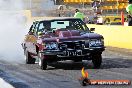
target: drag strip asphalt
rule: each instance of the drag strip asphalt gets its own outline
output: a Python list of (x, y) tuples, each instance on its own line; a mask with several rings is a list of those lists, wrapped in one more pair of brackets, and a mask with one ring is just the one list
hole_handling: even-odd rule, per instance
[(93, 69), (92, 62), (90, 61), (76, 62), (76, 63), (72, 61), (59, 62), (50, 64), (49, 65), (47, 70), (41, 70), (38, 64), (32, 65), (34, 64), (29, 64), (29, 65), (17, 63), (12, 63), (0, 60), (0, 77), (12, 85), (16, 88), (132, 88), (132, 85), (89, 85), (85, 87), (81, 86), (78, 80), (81, 76), (81, 70), (84, 65), (86, 71), (88, 71), (90, 80), (91, 79), (127, 79), (131, 81), (132, 79), (132, 56), (129, 51), (129, 53), (123, 53), (123, 50), (111, 49), (113, 48), (109, 47), (103, 53), (103, 61), (102, 65), (100, 69)]

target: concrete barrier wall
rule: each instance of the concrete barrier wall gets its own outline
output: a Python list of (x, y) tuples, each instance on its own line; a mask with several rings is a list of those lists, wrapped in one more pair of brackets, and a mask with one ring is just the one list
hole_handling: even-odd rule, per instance
[(91, 28), (95, 28), (95, 33), (98, 33), (104, 36), (105, 45), (107, 46), (111, 46), (121, 48), (132, 49), (132, 27), (128, 26), (116, 26), (102, 25), (94, 25), (88, 24), (88, 27)]

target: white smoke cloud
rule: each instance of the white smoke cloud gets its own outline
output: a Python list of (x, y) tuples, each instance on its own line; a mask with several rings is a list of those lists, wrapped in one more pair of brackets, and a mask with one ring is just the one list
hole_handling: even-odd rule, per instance
[(24, 21), (23, 15), (21, 11), (23, 8), (23, 4), (21, 0), (0, 0), (0, 60), (3, 60), (15, 62), (24, 62), (24, 58), (23, 51), (21, 45), (22, 41), (24, 38), (25, 33), (27, 32)]
[(7, 10), (17, 10), (20, 9), (18, 10), (23, 9), (23, 7), (22, 0), (0, 0), (0, 9)]
[(55, 9), (55, 6), (53, 0), (43, 0), (42, 4), (41, 5), (42, 8), (46, 10), (50, 10)]

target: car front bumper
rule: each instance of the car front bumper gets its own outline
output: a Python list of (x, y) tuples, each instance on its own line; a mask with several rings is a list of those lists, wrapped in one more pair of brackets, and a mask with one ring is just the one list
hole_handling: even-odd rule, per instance
[(54, 59), (60, 60), (58, 59), (65, 60), (74, 60), (75, 58), (84, 59), (85, 59), (86, 56), (87, 58), (91, 55), (90, 54), (96, 53), (100, 53), (101, 54), (105, 49), (105, 47), (101, 48), (103, 47), (100, 48), (100, 47), (96, 48), (93, 48), (89, 49), (88, 47), (88, 49), (74, 50), (67, 50), (63, 51), (59, 50), (45, 50), (39, 53), (42, 53), (44, 57), (49, 57), (46, 59), (53, 59), (56, 60)]

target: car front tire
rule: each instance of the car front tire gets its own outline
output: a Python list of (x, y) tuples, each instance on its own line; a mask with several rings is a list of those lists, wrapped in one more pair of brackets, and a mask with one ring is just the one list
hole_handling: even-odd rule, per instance
[(92, 61), (95, 69), (96, 69), (100, 68), (102, 61), (102, 55), (100, 54), (95, 54), (97, 55), (92, 55)]
[(39, 53), (39, 63), (40, 67), (42, 70), (46, 70), (47, 66), (47, 63), (46, 58), (45, 60), (41, 53)]

